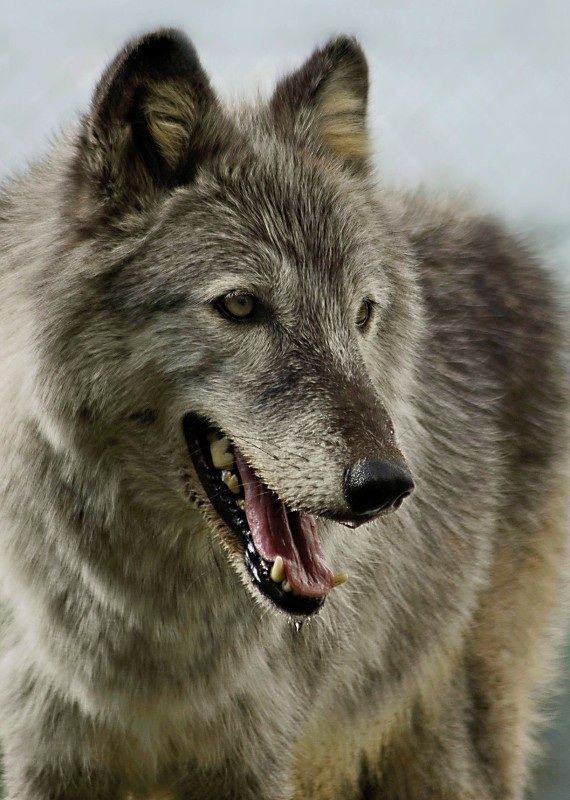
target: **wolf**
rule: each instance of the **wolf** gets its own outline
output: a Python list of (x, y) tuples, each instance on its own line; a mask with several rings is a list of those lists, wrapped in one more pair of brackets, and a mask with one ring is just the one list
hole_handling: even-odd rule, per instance
[(568, 427), (564, 321), (555, 282), (522, 240), (473, 206), (385, 188), (376, 178), (367, 126), (368, 69), (357, 41), (341, 35), (315, 51), (301, 68), (279, 80), (272, 97), (231, 108), (220, 103), (190, 41), (179, 30), (161, 29), (130, 41), (105, 70), (86, 114), (56, 139), (47, 157), (4, 183), (0, 196), (0, 734), (8, 800), (231, 800), (521, 800), (529, 779), (533, 739), (557, 660), (567, 544)]

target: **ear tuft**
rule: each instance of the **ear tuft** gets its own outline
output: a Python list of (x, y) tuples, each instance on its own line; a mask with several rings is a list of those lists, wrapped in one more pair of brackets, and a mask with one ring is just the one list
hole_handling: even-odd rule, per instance
[(150, 135), (160, 154), (164, 159), (171, 170), (175, 170), (182, 154), (188, 151), (194, 123), (196, 116), (196, 104), (193, 99), (191, 87), (181, 82), (164, 82), (158, 91), (154, 87), (142, 103), (142, 113), (146, 118)]
[(278, 84), (270, 106), (279, 128), (285, 126), (286, 131), (293, 134), (298, 140), (312, 138), (354, 171), (361, 171), (367, 167), (369, 154), (369, 142), (366, 124), (368, 89), (368, 68), (365, 56), (358, 42), (352, 37), (342, 36), (332, 40), (322, 48), (315, 51), (305, 64), (298, 70), (285, 78)]
[(327, 147), (344, 161), (355, 163), (359, 163), (367, 159), (369, 152), (368, 138), (366, 128), (366, 120), (368, 77), (367, 65), (359, 46), (352, 40), (337, 40), (335, 44), (340, 52), (336, 68), (332, 72), (328, 80), (324, 80), (321, 88), (317, 95), (317, 110), (320, 126), (320, 132)]
[(90, 115), (86, 120), (81, 144), (82, 156), (91, 183), (106, 205), (121, 209), (134, 205), (143, 206), (149, 197), (191, 179), (197, 165), (197, 159), (207, 152), (218, 104), (193, 46), (183, 34), (175, 30), (159, 30), (129, 42), (106, 70), (94, 94)]

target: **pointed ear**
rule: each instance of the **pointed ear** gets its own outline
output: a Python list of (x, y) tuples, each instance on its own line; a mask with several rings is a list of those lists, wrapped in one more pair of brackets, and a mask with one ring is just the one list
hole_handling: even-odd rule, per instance
[(368, 167), (369, 145), (366, 122), (368, 87), (368, 67), (363, 51), (355, 39), (343, 36), (332, 40), (321, 49), (316, 50), (301, 68), (280, 81), (270, 102), (270, 109), (277, 127), (294, 137), (300, 145), (308, 141), (318, 148), (323, 148), (338, 158), (353, 171), (360, 172)]
[(81, 171), (104, 206), (119, 210), (143, 206), (153, 197), (167, 189), (191, 180), (199, 162), (215, 144), (216, 117), (219, 113), (218, 105), (208, 79), (189, 40), (177, 30), (160, 30), (130, 42), (107, 68), (94, 94), (89, 116), (85, 119), (80, 146)]

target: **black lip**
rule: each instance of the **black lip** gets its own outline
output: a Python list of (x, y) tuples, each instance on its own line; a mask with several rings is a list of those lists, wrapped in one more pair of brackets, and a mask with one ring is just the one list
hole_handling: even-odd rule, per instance
[(257, 550), (254, 544), (245, 514), (237, 505), (234, 496), (230, 490), (220, 479), (211, 461), (209, 443), (207, 437), (208, 429), (212, 427), (207, 420), (195, 414), (186, 414), (183, 419), (183, 430), (188, 450), (194, 466), (210, 502), (217, 513), (244, 549), (244, 561), (252, 582), (260, 592), (282, 610), (293, 615), (310, 616), (321, 608), (326, 598), (313, 598), (296, 595), (291, 592), (284, 592), (270, 577), (271, 563), (266, 561)]

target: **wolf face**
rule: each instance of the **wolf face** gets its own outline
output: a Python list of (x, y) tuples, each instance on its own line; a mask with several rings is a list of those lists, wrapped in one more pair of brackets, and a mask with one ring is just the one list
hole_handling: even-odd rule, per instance
[[(414, 487), (412, 477), (396, 442), (399, 402), (412, 366), (419, 313), (410, 257), (372, 194), (365, 125), (367, 71), (363, 55), (354, 41), (340, 38), (318, 52), (298, 72), (282, 80), (270, 102), (233, 120), (221, 109), (191, 46), (179, 33), (165, 31), (140, 39), (121, 53), (100, 82), (78, 146), (68, 217), (86, 255), (84, 266), (50, 285), (62, 322), (58, 334), (45, 330), (46, 364), (51, 365), (45, 375), (47, 397), (61, 395), (61, 381), (73, 385), (74, 417), (89, 420), (94, 442), (114, 442), (138, 492), (170, 510), (195, 503), (221, 537), (235, 563), (266, 596), (291, 613), (313, 613), (343, 574), (333, 575), (324, 560), (315, 520), (321, 516), (353, 527), (397, 508)], [(74, 357), (87, 346), (92, 356), (88, 365)]]

